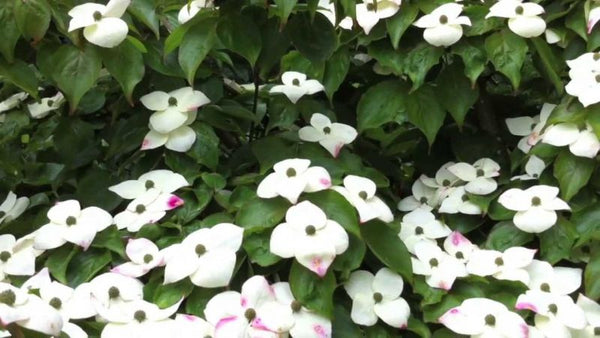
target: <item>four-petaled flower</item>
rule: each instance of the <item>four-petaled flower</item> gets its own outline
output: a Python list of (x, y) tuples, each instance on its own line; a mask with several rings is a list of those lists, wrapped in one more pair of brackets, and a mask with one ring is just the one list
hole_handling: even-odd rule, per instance
[(548, 262), (537, 260), (533, 260), (525, 269), (529, 275), (529, 281), (528, 285), (529, 289), (541, 291), (559, 295), (567, 295), (577, 290), (581, 284), (582, 270), (578, 268), (556, 267), (551, 266)]
[(503, 280), (520, 281), (527, 285), (530, 279), (528, 272), (524, 269), (531, 263), (537, 250), (520, 247), (512, 247), (502, 252), (491, 250), (477, 249), (472, 252), (469, 260), (466, 266), (468, 273), (479, 276), (492, 276), (497, 279)]
[(332, 123), (328, 117), (320, 113), (316, 113), (312, 115), (310, 122), (311, 125), (304, 127), (299, 130), (299, 138), (304, 141), (313, 142), (317, 142), (326, 149), (329, 153), (335, 157), (338, 156), (343, 146), (352, 142), (357, 136), (357, 131), (352, 127), (348, 125), (340, 123)]
[(491, 7), (486, 19), (490, 17), (495, 17), (508, 18), (508, 25), (511, 31), (523, 37), (528, 38), (536, 37), (544, 33), (546, 26), (545, 21), (538, 16), (544, 13), (544, 8), (539, 4), (531, 2), (523, 3), (522, 0), (500, 0)]
[(11, 191), (9, 191), (5, 200), (0, 205), (0, 224), (4, 222), (8, 222), (15, 219), (21, 215), (25, 211), (29, 205), (29, 197), (19, 197)]
[(572, 123), (560, 123), (549, 127), (548, 127), (543, 135), (542, 142), (559, 147), (568, 145), (571, 153), (577, 156), (590, 158), (594, 158), (600, 150), (600, 142), (594, 131), (590, 125), (578, 126)]
[(464, 189), (469, 193), (479, 195), (485, 195), (495, 191), (497, 187), (497, 182), (492, 178), (499, 176), (500, 166), (494, 161), (488, 158), (483, 158), (473, 163), (473, 165), (463, 162), (457, 163), (448, 167), (448, 170), (463, 181), (467, 182)]
[(356, 4), (355, 13), (356, 11), (356, 19), (359, 25), (363, 28), (364, 32), (368, 35), (372, 28), (382, 19), (389, 18), (398, 12), (402, 1), (400, 0), (363, 0), (363, 2)]
[(566, 92), (571, 95), (577, 97), (584, 107), (600, 102), (600, 97), (599, 93), (600, 85), (600, 53), (591, 53), (585, 53), (572, 60), (568, 60), (566, 64), (570, 67), (569, 73), (570, 81), (565, 87)]
[(35, 267), (36, 251), (29, 242), (22, 239), (17, 240), (13, 235), (9, 234), (0, 235), (0, 281), (5, 279), (7, 275), (33, 275), (35, 272)]
[(530, 310), (536, 313), (534, 319), (536, 327), (545, 334), (554, 337), (570, 337), (569, 329), (580, 330), (584, 329), (587, 324), (584, 311), (578, 306), (574, 302), (571, 296), (554, 294), (538, 290), (530, 290), (519, 296), (516, 302), (515, 308), (519, 310)]
[(275, 85), (270, 89), (270, 93), (281, 93), (287, 96), (290, 101), (295, 104), (303, 95), (311, 95), (324, 90), (323, 86), (319, 81), (312, 79), (307, 81), (307, 76), (302, 73), (294, 71), (288, 71), (283, 73), (281, 77), (283, 85)]
[(541, 132), (545, 126), (549, 116), (556, 106), (555, 104), (544, 103), (541, 109), (540, 114), (533, 117), (527, 116), (506, 119), (505, 122), (511, 134), (518, 136), (522, 136), (516, 147), (525, 153), (528, 153), (532, 147), (538, 143), (541, 139)]
[(336, 191), (346, 198), (358, 211), (360, 222), (363, 223), (373, 219), (377, 218), (385, 222), (391, 222), (394, 218), (390, 209), (385, 202), (375, 195), (376, 191), (376, 186), (374, 182), (367, 178), (353, 175), (348, 175), (343, 180), (344, 187), (337, 186), (331, 188)]
[(444, 252), (438, 247), (436, 243), (432, 243), (428, 241), (419, 241), (414, 246), (414, 252), (417, 258), (411, 258), (413, 272), (418, 275), (426, 276), (425, 280), (428, 285), (435, 288), (440, 288), (446, 290), (450, 290), (454, 282), (457, 277), (464, 277), (468, 275), (464, 264), (459, 261), (456, 257)]
[(440, 6), (428, 14), (423, 16), (413, 24), (420, 28), (425, 28), (423, 35), (424, 39), (430, 44), (437, 47), (442, 46), (447, 47), (457, 42), (462, 37), (463, 33), (462, 25), (466, 25), (470, 26), (471, 22), (469, 18), (465, 16), (459, 16), (463, 9), (463, 5), (452, 3), (448, 3)]
[(430, 211), (420, 208), (412, 211), (403, 216), (400, 231), (398, 235), (405, 244), (410, 253), (414, 253), (414, 248), (415, 244), (421, 241), (427, 241), (435, 244), (435, 239), (446, 237), (451, 233), (451, 229), (443, 223), (435, 218), (435, 215)]
[(185, 178), (180, 174), (167, 170), (162, 169), (160, 170), (153, 170), (142, 175), (136, 180), (128, 180), (107, 188), (111, 191), (126, 199), (135, 199), (143, 195), (147, 191), (153, 188), (158, 190), (162, 193), (170, 194), (182, 187), (190, 185)]
[(146, 274), (155, 267), (164, 265), (164, 261), (163, 254), (153, 242), (144, 238), (140, 238), (136, 239), (130, 239), (126, 247), (126, 253), (130, 261), (115, 267), (110, 271), (132, 277), (139, 277)]
[(120, 18), (125, 12), (131, 1), (129, 0), (111, 0), (105, 5), (94, 3), (86, 3), (73, 8), (67, 13), (71, 17), (68, 30), (70, 32), (84, 27), (83, 33), (84, 37), (90, 42), (101, 47), (110, 48), (117, 46), (125, 39), (128, 33), (128, 26), (126, 22)]
[(140, 196), (130, 202), (125, 210), (115, 215), (114, 219), (115, 223), (120, 230), (126, 228), (129, 232), (138, 232), (142, 226), (156, 222), (166, 215), (166, 211), (174, 209), (184, 204), (183, 200), (174, 194), (162, 193), (158, 188), (151, 188)]
[(35, 102), (27, 105), (30, 114), (32, 118), (36, 119), (40, 119), (46, 116), (51, 112), (61, 107), (66, 100), (64, 96), (61, 92), (57, 92), (54, 96), (50, 97), (42, 98), (39, 103)]

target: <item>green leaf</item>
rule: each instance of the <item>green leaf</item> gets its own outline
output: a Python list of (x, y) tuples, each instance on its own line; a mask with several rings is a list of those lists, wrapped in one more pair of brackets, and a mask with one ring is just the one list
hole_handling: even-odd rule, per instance
[(440, 103), (438, 102), (436, 94), (436, 89), (430, 85), (426, 85), (408, 95), (406, 102), (406, 108), (408, 120), (425, 134), (429, 144), (431, 146), (435, 140), (438, 131), (443, 124), (446, 114), (446, 112)]
[(556, 92), (561, 96), (564, 92), (564, 88), (562, 80), (559, 74), (564, 67), (564, 61), (558, 56), (554, 52), (550, 46), (540, 37), (531, 38), (530, 40), (536, 51), (536, 55), (539, 60), (538, 64), (540, 64), (538, 67), (543, 75), (554, 85)]
[(332, 324), (332, 331), (333, 337), (338, 338), (362, 338), (364, 337), (360, 329), (352, 320), (348, 311), (340, 304), (335, 304), (334, 309), (334, 318)]
[(70, 168), (77, 168), (89, 163), (100, 154), (94, 135), (94, 131), (92, 125), (79, 119), (66, 117), (61, 119), (57, 129), (61, 131), (54, 136), (54, 144), (60, 158), (65, 165)]
[(20, 60), (16, 60), (11, 64), (6, 63), (1, 57), (0, 59), (0, 76), (3, 77), (3, 80), (7, 80), (28, 93), (33, 97), (37, 99), (38, 97), (38, 90), (39, 82), (31, 66)]
[[(482, 5), (471, 5), (465, 7), (463, 16), (464, 15), (471, 19), (471, 26), (465, 26), (465, 36), (475, 36), (482, 35), (490, 31), (500, 29), (498, 28), (504, 27), (505, 23), (501, 18), (494, 17), (486, 18), (489, 12), (489, 7)], [(461, 39), (464, 41), (467, 39)]]
[(388, 267), (394, 271), (400, 274), (408, 281), (412, 281), (412, 267), (410, 258), (411, 256), (402, 240), (398, 237), (398, 233), (379, 220), (374, 220), (369, 222), (365, 223), (360, 226), (361, 233), (364, 240), (369, 248), (378, 259)]
[(123, 90), (125, 96), (131, 105), (133, 105), (132, 94), (135, 87), (142, 79), (145, 73), (145, 67), (142, 53), (135, 48), (128, 40), (113, 48), (103, 48), (100, 51), (104, 65), (111, 74), (118, 82)]
[(470, 79), (472, 87), (474, 87), (478, 78), (485, 69), (485, 66), (488, 60), (481, 40), (474, 40), (468, 41), (463, 39), (452, 47), (452, 52), (460, 56), (465, 64), (465, 75)]
[(247, 254), (250, 261), (255, 264), (265, 267), (270, 266), (282, 260), (281, 257), (274, 255), (270, 250), (270, 240), (272, 232), (272, 229), (268, 229), (264, 231), (254, 232), (245, 231), (244, 235), (243, 246), (244, 250)]
[(217, 288), (204, 288), (196, 287), (186, 299), (185, 306), (185, 313), (203, 317), (206, 305), (211, 298), (224, 290)]
[(549, 229), (540, 234), (539, 233), (540, 243), (540, 248), (541, 258), (553, 265), (561, 260), (569, 257), (577, 235), (574, 225), (570, 222), (563, 218), (559, 218), (557, 223)]
[(191, 294), (194, 288), (194, 283), (193, 285), (189, 278), (186, 278), (178, 282), (170, 284), (164, 284), (160, 283), (156, 288), (153, 293), (152, 302), (160, 308), (166, 308), (175, 304), (183, 298), (184, 298)]
[(291, 41), (298, 51), (314, 63), (322, 62), (328, 60), (333, 54), (337, 48), (338, 40), (335, 30), (331, 23), (325, 16), (320, 13), (316, 13), (313, 20), (311, 20), (310, 13), (302, 12), (294, 15), (289, 21), (285, 30)]
[(590, 256), (590, 260), (586, 266), (584, 273), (584, 280), (585, 292), (586, 296), (592, 299), (596, 299), (600, 298), (600, 248), (596, 247), (592, 252)]
[(553, 174), (558, 180), (562, 199), (568, 201), (582, 188), (587, 184), (592, 174), (595, 167), (595, 161), (592, 159), (572, 155), (569, 150), (565, 149), (558, 155), (555, 161)]
[(497, 70), (508, 77), (514, 89), (518, 89), (521, 81), (521, 69), (525, 60), (528, 49), (527, 44), (524, 39), (505, 29), (487, 37), (485, 41), (485, 49), (489, 59)]
[(49, 27), (51, 19), (51, 10), (46, 0), (16, 0), (14, 8), (14, 15), (17, 26), (26, 40), (33, 40), (34, 43), (40, 41), (44, 36)]
[(577, 244), (579, 246), (595, 240), (600, 240), (600, 222), (597, 220), (600, 219), (600, 203), (596, 203), (578, 212), (573, 214), (571, 218), (571, 221), (575, 226), (577, 230), (579, 237)]
[(475, 103), (479, 97), (478, 89), (472, 88), (468, 80), (463, 74), (463, 68), (456, 62), (443, 70), (437, 78), (437, 93), (439, 101), (442, 105), (452, 116), (460, 128), (462, 128), (466, 114)]
[(121, 234), (118, 229), (115, 225), (111, 225), (111, 226), (97, 234), (92, 244), (92, 247), (108, 249), (118, 254), (122, 257), (125, 257), (125, 247), (122, 239)]
[(67, 279), (66, 274), (67, 268), (71, 260), (79, 251), (77, 248), (71, 245), (64, 245), (59, 248), (53, 250), (46, 260), (45, 265), (49, 270), (53, 277), (60, 282), (67, 285)]
[(362, 95), (357, 107), (357, 124), (359, 132), (373, 128), (377, 128), (386, 123), (394, 121), (400, 123), (405, 120), (405, 96), (409, 89), (406, 83), (398, 80), (391, 80), (381, 82), (371, 87)]
[(128, 7), (128, 11), (138, 20), (151, 29), (157, 39), (159, 38), (159, 20), (156, 14), (154, 6), (154, 0), (132, 0), (130, 5)]
[(219, 160), (219, 139), (212, 128), (208, 124), (197, 122), (190, 127), (196, 131), (196, 140), (194, 144), (187, 154), (199, 163), (204, 165), (211, 169), (215, 169)]
[(278, 15), (281, 19), (282, 24), (286, 24), (289, 16), (296, 5), (297, 4), (297, 0), (274, 0), (275, 3), (277, 7), (277, 11)]
[(407, 29), (415, 20), (419, 12), (418, 6), (414, 3), (407, 2), (403, 2), (401, 6), (399, 11), (393, 16), (385, 21), (388, 34), (389, 34), (390, 40), (394, 49), (397, 49), (401, 38), (404, 33)]
[[(262, 44), (261, 35), (259, 29), (252, 20), (239, 14), (233, 14), (222, 17), (217, 26), (217, 35), (224, 47), (242, 56), (253, 66), (254, 66), (261, 52)], [(243, 31), (243, 35), (239, 33)]]
[(236, 224), (248, 230), (255, 230), (271, 228), (280, 223), (283, 219), (290, 205), (285, 199), (281, 198), (264, 199), (254, 198), (243, 205), (236, 215)]
[(71, 259), (67, 271), (68, 286), (75, 287), (90, 280), (112, 261), (112, 256), (108, 250), (92, 248), (88, 248), (88, 250), (80, 252)]
[(329, 100), (332, 101), (333, 96), (345, 79), (350, 66), (350, 60), (351, 58), (347, 48), (342, 47), (336, 51), (326, 63), (325, 68), (325, 72), (323, 76), (323, 84), (325, 88), (325, 92)]
[(21, 35), (17, 25), (14, 13), (14, 7), (15, 1), (3, 1), (0, 5), (0, 52), (7, 61), (13, 62), (14, 58), (13, 55), (16, 44)]
[(200, 21), (189, 29), (183, 38), (182, 42), (179, 49), (178, 59), (180, 65), (187, 77), (188, 83), (193, 86), (197, 69), (208, 54), (216, 41), (216, 27), (217, 19), (210, 17)]
[(485, 244), (485, 247), (494, 250), (503, 251), (511, 247), (517, 246), (521, 246), (533, 240), (534, 238), (533, 234), (521, 231), (510, 221), (500, 222), (494, 226), (487, 237)]
[(417, 47), (410, 49), (403, 61), (403, 72), (408, 75), (413, 83), (412, 88), (413, 91), (421, 87), (429, 70), (438, 63), (440, 58), (444, 53), (444, 49), (440, 47), (436, 47), (425, 43), (420, 43)]
[(294, 298), (307, 308), (327, 318), (332, 318), (334, 310), (333, 293), (336, 287), (336, 280), (332, 270), (328, 271), (326, 275), (321, 278), (318, 275), (304, 267), (294, 260), (290, 270), (289, 281), (291, 290)]

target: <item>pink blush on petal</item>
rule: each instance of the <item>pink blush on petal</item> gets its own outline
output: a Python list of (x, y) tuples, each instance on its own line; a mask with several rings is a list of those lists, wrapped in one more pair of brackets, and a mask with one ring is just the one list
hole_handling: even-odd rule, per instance
[(324, 338), (329, 336), (328, 332), (327, 332), (323, 326), (319, 325), (314, 325), (313, 328), (314, 332), (316, 333), (319, 338)]
[(242, 307), (246, 307), (247, 303), (247, 299), (243, 297), (241, 299), (241, 305)]
[(150, 141), (146, 139), (144, 139), (141, 146), (141, 150), (143, 150), (147, 149), (148, 145), (149, 145)]
[(537, 313), (538, 311), (537, 307), (531, 303), (525, 302), (521, 303), (517, 303), (514, 307), (518, 310), (523, 310), (525, 309), (533, 311)]
[(178, 207), (184, 204), (184, 200), (180, 198), (177, 196), (173, 195), (173, 196), (169, 198), (168, 202), (167, 202), (169, 209), (173, 209)]
[(331, 185), (331, 181), (329, 179), (325, 178), (322, 178), (318, 181), (325, 187), (330, 187)]
[(452, 244), (456, 246), (457, 246), (462, 242), (466, 240), (467, 239), (458, 232), (453, 232), (452, 237)]
[(253, 327), (257, 329), (267, 331), (271, 331), (262, 321), (260, 318), (255, 318), (252, 322), (252, 327)]
[(522, 336), (524, 338), (528, 338), (529, 336), (529, 328), (526, 324), (522, 324), (520, 325)]
[(338, 143), (340, 144), (337, 144), (334, 150), (334, 157), (337, 158), (344, 144), (342, 143)]
[(225, 317), (219, 320), (215, 326), (215, 331), (217, 330), (223, 326), (231, 322), (236, 320), (238, 318), (235, 316), (231, 316), (229, 317)]

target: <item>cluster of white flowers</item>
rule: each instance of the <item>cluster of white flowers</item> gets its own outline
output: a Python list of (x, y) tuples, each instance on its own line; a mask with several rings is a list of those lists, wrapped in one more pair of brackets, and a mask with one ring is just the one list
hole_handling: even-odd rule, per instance
[(586, 53), (572, 60), (566, 61), (570, 69), (569, 72), (570, 82), (566, 85), (565, 89), (567, 93), (578, 98), (581, 103), (586, 107), (593, 104), (600, 102), (600, 95), (598, 95), (598, 91), (600, 88), (600, 53), (591, 53)]
[[(50, 97), (41, 98), (38, 102), (27, 103), (27, 110), (32, 118), (39, 119), (46, 117), (51, 112), (60, 108), (66, 101), (64, 96), (60, 91)], [(12, 95), (0, 103), (0, 113), (18, 108), (20, 104), (28, 98), (30, 95), (24, 92), (20, 92)], [(5, 119), (4, 114), (0, 115), (0, 123)]]

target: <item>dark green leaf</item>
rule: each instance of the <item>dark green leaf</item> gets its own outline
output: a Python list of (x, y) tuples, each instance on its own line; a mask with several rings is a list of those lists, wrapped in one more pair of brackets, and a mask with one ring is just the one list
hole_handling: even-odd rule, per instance
[(256, 232), (245, 231), (243, 245), (244, 250), (247, 254), (250, 261), (263, 267), (270, 266), (282, 260), (281, 257), (274, 255), (270, 250), (270, 241), (272, 230), (270, 229), (265, 229), (267, 230)]
[(533, 240), (534, 238), (533, 234), (521, 231), (511, 222), (500, 222), (494, 226), (489, 234), (485, 243), (485, 247), (494, 250), (503, 251), (511, 247), (521, 246)]
[(28, 93), (35, 98), (38, 99), (38, 80), (32, 68), (21, 60), (15, 60), (15, 62), (11, 64), (6, 63), (1, 57), (0, 59), (0, 76), (7, 80)]
[(586, 296), (592, 299), (596, 299), (600, 298), (600, 250), (597, 246), (592, 252), (590, 259), (585, 269), (584, 274), (584, 280), (585, 292)]
[[(217, 34), (224, 47), (242, 56), (253, 66), (254, 66), (261, 52), (262, 42), (259, 29), (252, 20), (239, 14), (233, 14), (221, 18), (217, 27)], [(239, 33), (243, 31), (243, 35)]]
[(386, 20), (386, 26), (393, 48), (397, 49), (401, 38), (404, 33), (407, 29), (415, 20), (419, 12), (418, 6), (414, 3), (407, 2), (403, 2), (398, 13)]
[(37, 42), (43, 38), (50, 25), (51, 17), (51, 10), (46, 0), (22, 0), (18, 1), (15, 1), (14, 14), (17, 26), (25, 38), (33, 42)]
[(557, 223), (549, 229), (539, 235), (540, 239), (541, 258), (551, 264), (554, 264), (563, 259), (568, 258), (576, 238), (576, 234), (575, 226), (570, 222), (563, 218), (559, 218)]
[(569, 150), (565, 149), (557, 156), (554, 166), (554, 177), (558, 179), (561, 195), (561, 197), (567, 201), (571, 199), (577, 192), (587, 184), (592, 174), (595, 167), (595, 163), (594, 160), (573, 155)]
[(325, 16), (320, 13), (316, 13), (312, 21), (309, 13), (304, 12), (295, 14), (289, 21), (286, 27), (286, 31), (292, 43), (297, 49), (301, 53), (313, 62), (320, 62), (325, 61), (331, 57), (337, 48), (338, 40), (334, 28), (329, 20)]
[(130, 5), (129, 5), (128, 9), (135, 18), (140, 21), (145, 25), (152, 30), (157, 39), (159, 38), (159, 20), (156, 14), (154, 6), (154, 0), (132, 0)]
[(175, 304), (183, 298), (187, 297), (193, 291), (194, 287), (188, 277), (178, 282), (170, 284), (164, 284), (160, 283), (154, 291), (153, 296), (152, 302), (161, 308), (166, 308)]
[(218, 163), (219, 157), (219, 139), (210, 126), (204, 123), (196, 122), (191, 127), (195, 130), (197, 138), (194, 144), (187, 154), (199, 163), (204, 165), (211, 169), (215, 169)]
[(67, 268), (71, 260), (80, 250), (71, 245), (64, 245), (54, 250), (53, 250), (46, 260), (45, 265), (49, 270), (53, 277), (61, 283), (66, 284), (67, 280), (66, 274)]
[(426, 43), (422, 43), (416, 47), (411, 49), (406, 55), (403, 61), (403, 72), (408, 75), (413, 83), (412, 88), (413, 91), (421, 87), (429, 70), (438, 63), (440, 58), (444, 52), (443, 48), (430, 45)]
[(318, 275), (302, 266), (298, 262), (294, 261), (291, 268), (289, 278), (290, 287), (295, 299), (309, 309), (319, 314), (328, 318), (332, 318), (334, 310), (333, 293), (336, 287), (336, 278), (331, 270), (323, 277), (319, 277)]
[(463, 74), (463, 68), (457, 63), (453, 63), (441, 72), (437, 80), (437, 94), (442, 105), (452, 116), (457, 123), (459, 127), (462, 127), (466, 114), (475, 103), (479, 96), (478, 90), (471, 87), (469, 81)]
[(564, 62), (543, 39), (539, 37), (535, 37), (530, 40), (536, 51), (537, 58), (539, 59), (539, 69), (546, 78), (551, 81), (555, 88), (556, 92), (560, 95), (564, 93), (564, 88), (562, 80), (559, 74), (564, 67)]
[(408, 95), (405, 105), (406, 105), (407, 116), (409, 121), (424, 133), (430, 146), (432, 145), (435, 140), (438, 131), (442, 125), (446, 116), (446, 112), (442, 106), (438, 101), (436, 95), (436, 89), (430, 85), (426, 85)]
[(255, 230), (271, 228), (280, 223), (284, 217), (289, 207), (289, 203), (285, 199), (281, 198), (264, 199), (256, 198), (247, 202), (238, 212), (236, 216), (236, 224), (248, 230)]
[(401, 124), (405, 119), (405, 96), (408, 91), (408, 85), (401, 81), (392, 80), (379, 83), (369, 88), (362, 96), (357, 107), (357, 124), (359, 132), (367, 129), (376, 128), (386, 123), (395, 121)]
[(142, 53), (137, 50), (128, 40), (113, 48), (105, 48), (101, 49), (102, 61), (107, 69), (118, 82), (123, 90), (125, 96), (131, 105), (133, 105), (132, 94), (135, 87), (142, 79), (145, 73), (145, 67)]
[(408, 281), (412, 281), (412, 267), (410, 258), (410, 254), (402, 241), (398, 236), (398, 233), (379, 220), (375, 220), (362, 224), (360, 228), (362, 236), (369, 248), (378, 259), (392, 270), (402, 275)]
[(7, 61), (13, 62), (14, 58), (13, 55), (16, 44), (21, 35), (15, 20), (14, 11), (14, 1), (3, 1), (0, 5), (0, 52)]
[(112, 261), (112, 257), (110, 251), (102, 249), (88, 248), (87, 251), (80, 252), (71, 259), (67, 271), (68, 286), (74, 287), (90, 280)]
[(465, 74), (470, 80), (473, 88), (478, 78), (484, 70), (488, 60), (485, 52), (481, 40), (476, 40), (468, 41), (464, 39), (453, 46), (452, 47), (452, 52), (460, 56), (465, 64)]
[(342, 47), (336, 51), (326, 63), (325, 68), (325, 72), (323, 76), (323, 84), (325, 88), (325, 92), (330, 101), (332, 100), (333, 96), (345, 79), (349, 69), (351, 56), (346, 48)]
[(208, 54), (216, 40), (216, 27), (217, 19), (210, 17), (200, 21), (188, 30), (184, 37), (179, 50), (178, 59), (181, 66), (187, 77), (188, 83), (193, 86), (197, 69)]
[(524, 39), (505, 29), (488, 36), (485, 41), (485, 49), (490, 60), (498, 71), (507, 76), (515, 89), (518, 89), (521, 81), (521, 69), (525, 60), (526, 54), (528, 50), (528, 46)]
[(281, 19), (282, 24), (286, 24), (288, 18), (295, 6), (297, 2), (297, 0), (274, 0), (277, 7), (277, 11), (278, 15)]

